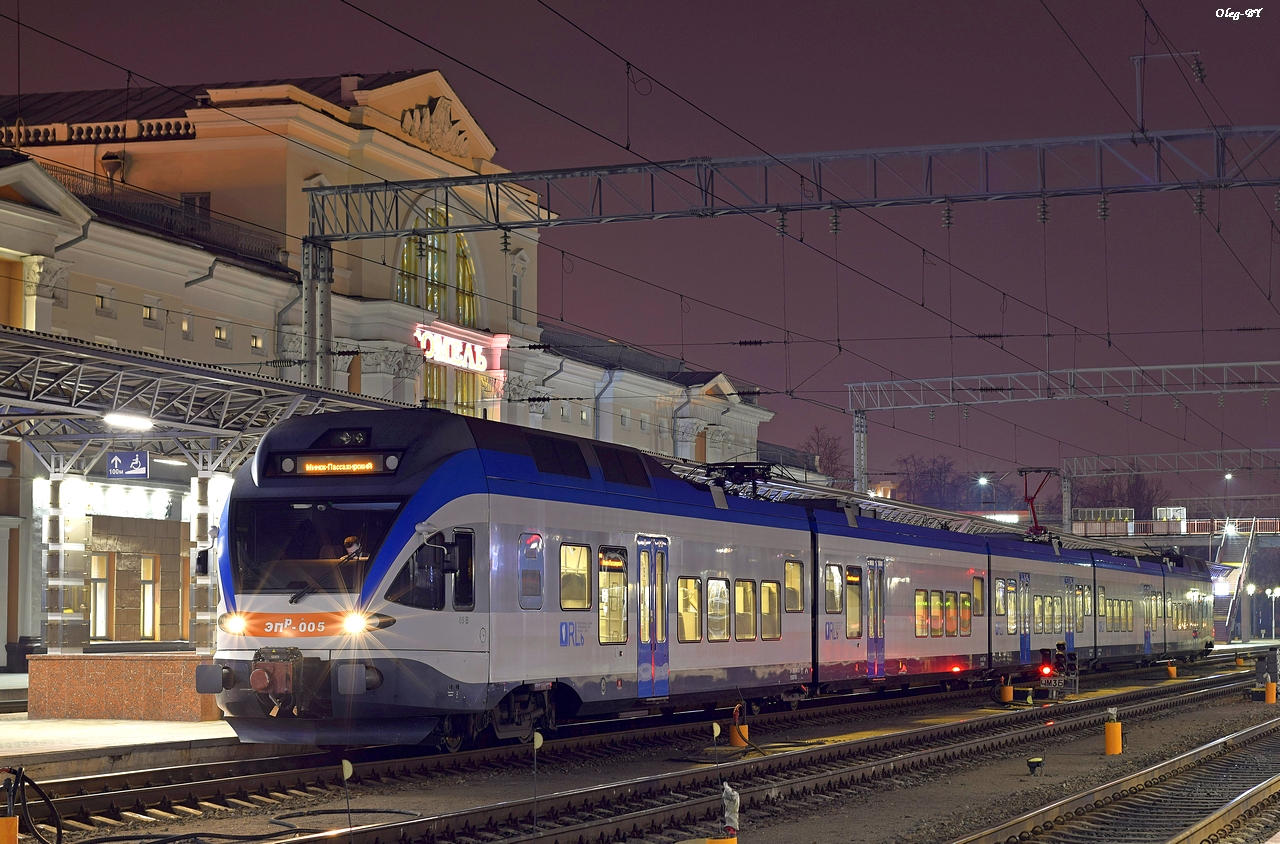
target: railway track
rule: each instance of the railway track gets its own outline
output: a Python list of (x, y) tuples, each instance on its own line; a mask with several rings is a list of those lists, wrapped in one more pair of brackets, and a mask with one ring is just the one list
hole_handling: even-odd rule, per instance
[(1208, 844), (1215, 842), (1258, 840), (1280, 825), (1280, 717), (1205, 745), (1160, 764), (1065, 799), (988, 830), (956, 840), (953, 844), (1012, 844), (1029, 841), (1038, 844), (1073, 844), (1084, 841), (1122, 840), (1129, 842)]
[[(960, 756), (980, 754), (1075, 731), (1101, 728), (1107, 706), (1123, 706), (1128, 717), (1197, 704), (1211, 697), (1228, 694), (1247, 684), (1238, 674), (1205, 678), (1183, 684), (1137, 690), (1053, 706), (1048, 723), (1045, 709), (1028, 709), (871, 739), (837, 743), (544, 797), (538, 801), (539, 832), (549, 841), (574, 842), (612, 836), (642, 837), (646, 831), (678, 830), (683, 834), (707, 834), (720, 812), (720, 780), (730, 779), (742, 795), (744, 812), (802, 798), (820, 800), (868, 781), (948, 764)], [(195, 783), (152, 783), (115, 791), (58, 795), (58, 809), (84, 832), (132, 820), (167, 820), (221, 813), (228, 809), (273, 806), (304, 795), (326, 794), (340, 785), (332, 761), (319, 767), (295, 769), (286, 777), (270, 773), (206, 779)], [(359, 828), (352, 834), (364, 844), (403, 838), (431, 842), (520, 841), (532, 833), (533, 801), (516, 801), (439, 816)], [(456, 772), (463, 758), (436, 756), (426, 760), (357, 761), (356, 780), (413, 782)], [(528, 765), (527, 747), (507, 747), (494, 751), (505, 755), (507, 765)], [(595, 752), (616, 753), (619, 735), (593, 739)], [(573, 747), (568, 739), (560, 753), (591, 753), (592, 745)], [(550, 741), (540, 754), (545, 761), (558, 743)], [(56, 790), (70, 782), (46, 784)]]

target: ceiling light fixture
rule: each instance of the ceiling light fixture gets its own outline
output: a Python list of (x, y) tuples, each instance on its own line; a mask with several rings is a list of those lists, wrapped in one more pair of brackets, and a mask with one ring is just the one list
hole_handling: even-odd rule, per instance
[(148, 431), (154, 427), (154, 422), (146, 417), (127, 413), (109, 412), (104, 415), (103, 420), (106, 425), (110, 427), (134, 431)]

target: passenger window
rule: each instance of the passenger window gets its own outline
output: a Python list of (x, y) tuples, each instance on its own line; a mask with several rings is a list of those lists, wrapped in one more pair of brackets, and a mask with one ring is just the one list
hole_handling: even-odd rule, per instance
[(475, 609), (475, 575), (474, 552), (474, 533), (468, 530), (455, 530), (454, 541), (457, 547), (458, 571), (454, 574), (453, 609), (460, 611), (470, 611)]
[(1105, 587), (1099, 586), (1097, 589), (1097, 599), (1096, 604), (1097, 614), (1100, 616), (1104, 614), (1106, 607)]
[(542, 537), (538, 534), (527, 533), (521, 535), (519, 564), (520, 586), (519, 602), (521, 609), (538, 610), (542, 608), (542, 591), (544, 558)]
[(627, 614), (627, 562), (625, 549), (601, 547), (599, 551), (599, 628), (598, 637), (600, 644), (624, 644), (628, 637)]
[(787, 561), (785, 565), (785, 611), (790, 612), (803, 612), (803, 563), (799, 561)]
[(729, 641), (729, 583), (727, 579), (709, 578), (707, 585), (707, 611), (708, 641)]
[(975, 616), (985, 616), (985, 583), (983, 578), (979, 576), (972, 577), (972, 614)]
[(959, 596), (960, 604), (959, 633), (961, 637), (970, 637), (972, 632), (973, 600), (969, 593), (961, 592)]
[(842, 577), (839, 565), (826, 565), (825, 570), (824, 588), (825, 594), (825, 609), (827, 613), (838, 613), (842, 611)]
[(428, 543), (418, 547), (393, 580), (385, 596), (386, 600), (406, 606), (429, 610), (443, 610), (445, 605), (444, 558), (443, 535), (438, 533), (428, 539)]
[(781, 638), (782, 632), (781, 628), (780, 585), (777, 581), (762, 581), (761, 586), (761, 640), (777, 640)]
[(563, 544), (560, 547), (560, 607), (565, 610), (580, 610), (589, 609), (591, 605), (590, 590), (590, 575), (589, 560), (591, 552), (590, 546)]
[(958, 600), (956, 592), (949, 591), (945, 593), (945, 635), (949, 637), (955, 637), (958, 633)]
[(747, 641), (756, 639), (756, 582), (751, 580), (735, 580), (735, 599), (734, 616), (735, 638), (739, 641)]
[(1154, 614), (1155, 618), (1162, 618), (1164, 614), (1164, 608), (1163, 593), (1154, 593), (1155, 609)]
[(1172, 596), (1170, 592), (1164, 592), (1165, 597), (1166, 615), (1168, 612), (1168, 607), (1171, 607)]
[(1126, 604), (1126, 610), (1127, 632), (1134, 632), (1134, 602), (1130, 600), (1125, 602)]
[(1044, 609), (1042, 596), (1037, 595), (1033, 597), (1033, 633), (1039, 634), (1044, 632)]
[(701, 578), (681, 577), (678, 581), (678, 638), (680, 642), (700, 642), (702, 638), (701, 623)]
[(994, 607), (993, 611), (995, 616), (1002, 616), (1006, 615), (1005, 589), (1005, 581), (997, 578), (994, 582), (994, 590), (993, 594), (994, 602)]
[(1090, 617), (1094, 616), (1092, 587), (1087, 584), (1084, 588), (1084, 592), (1085, 606), (1084, 613), (1086, 617)]
[(1058, 595), (1053, 597), (1054, 613), (1054, 633), (1063, 633), (1065, 616), (1064, 612), (1062, 596)]
[(1085, 616), (1084, 607), (1084, 587), (1077, 585), (1074, 590), (1075, 608), (1075, 632), (1080, 633), (1084, 633), (1084, 620)]
[(915, 637), (924, 638), (930, 636), (930, 625), (928, 599), (928, 594), (926, 590), (915, 590)]
[(1111, 599), (1106, 599), (1106, 632), (1115, 632), (1115, 601)]
[(862, 637), (862, 567), (847, 566), (845, 578), (846, 636), (846, 638), (856, 639)]
[(939, 637), (943, 636), (943, 628), (944, 624), (943, 615), (943, 592), (936, 590), (930, 592), (930, 619), (931, 637)]

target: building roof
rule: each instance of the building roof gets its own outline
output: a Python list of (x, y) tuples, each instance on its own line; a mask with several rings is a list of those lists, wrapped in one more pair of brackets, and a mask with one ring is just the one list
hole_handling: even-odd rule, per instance
[[(538, 323), (541, 330), (540, 342), (549, 353), (601, 368), (626, 370), (662, 380), (684, 387), (695, 387), (708, 384), (720, 376), (720, 372), (689, 369), (687, 362), (650, 353), (612, 339), (604, 339), (576, 333), (542, 323)], [(726, 377), (731, 383), (744, 404), (755, 405), (757, 391), (749, 383)]]
[[(284, 85), (291, 85), (336, 105), (351, 106), (355, 102), (341, 100), (342, 80), (346, 75), (288, 78), (239, 82), (219, 82), (168, 86), (129, 86), (127, 101), (124, 87), (83, 91), (55, 92), (29, 92), (21, 95), (21, 114), (19, 114), (19, 95), (0, 96), (0, 121), (12, 125), (19, 116), (27, 126), (61, 123), (89, 123), (118, 121), (126, 119), (148, 120), (183, 117), (188, 109), (208, 106), (207, 92), (212, 89), (257, 88)], [(358, 88), (370, 90), (387, 86), (430, 72), (425, 69), (362, 75)]]

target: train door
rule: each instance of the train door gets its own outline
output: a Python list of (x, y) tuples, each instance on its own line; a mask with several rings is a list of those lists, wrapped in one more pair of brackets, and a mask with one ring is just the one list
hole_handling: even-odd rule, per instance
[(885, 674), (885, 577), (884, 573), (885, 563), (883, 559), (867, 558), (868, 576), (867, 593), (868, 633), (867, 668), (869, 678), (883, 678)]
[(1073, 577), (1064, 577), (1064, 601), (1065, 605), (1064, 616), (1064, 640), (1067, 652), (1075, 651), (1074, 637), (1076, 612), (1076, 593)]
[(1031, 644), (1032, 622), (1030, 586), (1030, 574), (1026, 572), (1019, 573), (1017, 611), (1019, 617), (1018, 621), (1020, 658), (1020, 664), (1025, 665), (1031, 664)]
[(669, 695), (668, 637), (667, 632), (666, 582), (668, 577), (669, 542), (666, 538), (637, 536), (637, 567), (639, 636), (638, 641), (638, 697), (643, 698), (661, 698)]
[(1154, 603), (1150, 584), (1142, 584), (1143, 595), (1141, 605), (1143, 616), (1143, 627), (1144, 635), (1143, 654), (1149, 657), (1152, 653), (1153, 611)]

